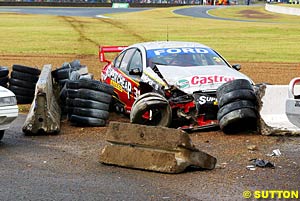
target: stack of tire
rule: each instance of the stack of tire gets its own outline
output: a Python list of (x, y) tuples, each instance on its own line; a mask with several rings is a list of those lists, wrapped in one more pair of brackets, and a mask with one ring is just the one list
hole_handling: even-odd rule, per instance
[(83, 126), (105, 126), (109, 116), (109, 107), (114, 89), (113, 87), (105, 83), (95, 80), (83, 79), (79, 79), (81, 80), (67, 82), (66, 86), (67, 90), (67, 95), (66, 104), (68, 111), (68, 118), (70, 122), (76, 125)]
[(245, 132), (249, 132), (257, 130), (258, 110), (258, 103), (257, 98), (255, 94), (253, 86), (248, 80), (242, 79), (238, 79), (226, 83), (220, 86), (217, 90), (217, 94), (218, 104), (219, 108), (217, 116), (221, 130), (227, 134), (231, 134)]
[(78, 70), (84, 66), (81, 66), (81, 65), (79, 60), (75, 60), (69, 63), (64, 63), (60, 68), (56, 68), (58, 69), (52, 71), (52, 76), (56, 82), (60, 85), (61, 88), (63, 88), (63, 87), (68, 80), (70, 80), (71, 73), (74, 71)]
[(20, 104), (31, 104), (34, 98), (35, 88), (37, 81), (38, 81), (41, 70), (31, 67), (20, 65), (12, 65), (12, 70), (9, 81), (9, 89), (16, 95), (17, 103)]
[(8, 83), (9, 79), (8, 75), (9, 73), (9, 69), (6, 67), (0, 67), (0, 86), (2, 86), (6, 88), (8, 87)]

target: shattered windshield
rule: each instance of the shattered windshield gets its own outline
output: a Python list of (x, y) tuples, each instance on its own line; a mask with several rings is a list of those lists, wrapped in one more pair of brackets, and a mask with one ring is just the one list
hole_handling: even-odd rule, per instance
[(222, 65), (226, 65), (226, 64), (222, 58), (212, 50), (208, 48), (193, 47), (189, 48), (190, 47), (185, 47), (183, 48), (167, 48), (155, 49), (147, 50), (147, 66), (153, 67), (155, 65), (165, 65), (180, 66), (184, 67), (189, 66), (199, 66)]

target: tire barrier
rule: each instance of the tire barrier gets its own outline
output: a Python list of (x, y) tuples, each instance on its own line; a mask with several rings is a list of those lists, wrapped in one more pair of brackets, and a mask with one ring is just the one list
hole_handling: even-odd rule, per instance
[[(60, 129), (60, 119), (61, 113), (60, 108), (54, 94), (53, 89), (51, 71), (51, 65), (44, 65), (40, 76), (37, 82), (34, 94), (34, 99), (31, 105), (31, 107), (23, 126), (22, 131), (27, 135), (32, 135), (45, 133), (50, 134), (55, 134), (59, 133)], [(23, 96), (25, 101), (26, 96)]]
[(210, 170), (214, 169), (217, 161), (216, 158), (195, 148), (190, 139), (187, 133), (181, 130), (163, 127), (149, 126), (126, 123), (114, 122), (110, 122), (106, 135), (107, 144), (102, 151), (100, 155), (100, 162), (105, 164), (114, 165), (130, 168), (169, 173), (179, 173), (184, 171), (188, 166), (194, 166)]
[[(86, 75), (88, 74), (88, 70), (87, 66), (81, 64), (79, 60), (75, 60), (71, 62), (70, 63), (66, 62), (60, 67), (52, 71), (52, 75), (54, 79), (58, 84), (59, 82), (60, 87), (63, 88), (67, 81), (70, 80), (76, 80), (80, 78), (80, 75)], [(74, 73), (75, 72), (77, 73)]]
[(257, 130), (258, 114), (258, 107), (257, 96), (255, 95), (254, 88), (248, 80), (241, 79), (237, 79), (226, 83), (220, 86), (217, 90), (217, 97), (219, 109), (217, 114), (217, 118), (219, 122), (219, 125), (222, 131), (227, 134), (232, 134), (242, 132), (247, 132)]
[(12, 71), (10, 75), (9, 84), (9, 89), (16, 94), (17, 102), (19, 104), (31, 104), (34, 98), (34, 93), (37, 81), (38, 81), (41, 71), (39, 69), (31, 67), (20, 65), (16, 65), (16, 64), (12, 66)]
[(0, 67), (0, 86), (4, 86), (2, 87), (8, 88), (8, 83), (9, 79), (8, 75), (9, 73), (9, 69), (6, 67)]
[(86, 65), (81, 65), (80, 60), (75, 60), (71, 62), (66, 62), (60, 67), (52, 71), (52, 75), (54, 79), (55, 83), (57, 83), (59, 87), (59, 101), (61, 108), (62, 114), (62, 118), (64, 119), (68, 113), (67, 109), (66, 108), (66, 102), (67, 94), (66, 83), (71, 80), (73, 81), (81, 79), (92, 79), (93, 75), (89, 73), (88, 74), (88, 69)]
[(83, 79), (72, 81), (67, 81), (64, 95), (66, 104), (63, 109), (67, 114), (68, 118), (72, 124), (83, 126), (105, 126), (109, 117), (109, 107), (112, 97), (113, 91), (113, 87), (105, 83), (95, 80)]

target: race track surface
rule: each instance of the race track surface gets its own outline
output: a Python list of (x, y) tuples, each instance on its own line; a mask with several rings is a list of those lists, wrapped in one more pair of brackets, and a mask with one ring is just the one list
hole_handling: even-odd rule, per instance
[(77, 8), (69, 8), (63, 7), (65, 8), (50, 7), (46, 8), (36, 7), (26, 8), (28, 7), (6, 7), (4, 8), (0, 8), (0, 12), (13, 12), (27, 14), (42, 14), (46, 15), (67, 16), (88, 17), (104, 17), (100, 15), (115, 13), (126, 12), (135, 12), (140, 11), (147, 10), (150, 8), (126, 8), (128, 9), (120, 8), (93, 8), (89, 7), (89, 8), (85, 7)]

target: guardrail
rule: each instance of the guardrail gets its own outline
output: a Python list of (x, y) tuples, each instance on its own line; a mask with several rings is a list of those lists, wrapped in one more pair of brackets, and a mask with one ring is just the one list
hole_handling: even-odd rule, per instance
[(265, 10), (272, 12), (284, 14), (293, 15), (300, 16), (300, 10), (299, 8), (295, 8), (282, 6), (267, 4), (265, 6)]

